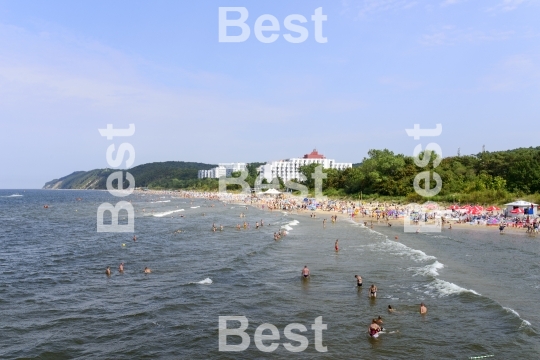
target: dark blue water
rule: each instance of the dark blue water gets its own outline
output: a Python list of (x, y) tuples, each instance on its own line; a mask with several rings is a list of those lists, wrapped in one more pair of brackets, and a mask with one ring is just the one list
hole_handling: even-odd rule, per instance
[[(487, 232), (455, 231), (432, 235), (403, 234), (398, 226), (369, 230), (342, 218), (323, 229), (321, 219), (279, 211), (265, 212), (256, 208), (207, 200), (194, 200), (146, 194), (129, 196), (136, 210), (135, 231), (138, 238), (135, 243), (130, 233), (96, 233), (96, 211), (100, 203), (119, 201), (105, 192), (91, 191), (0, 190), (0, 358), (79, 359), (158, 359), (202, 358), (245, 359), (277, 357), (340, 359), (359, 358), (395, 359), (428, 358), (467, 358), (472, 356), (491, 355), (498, 359), (520, 358), (533, 359), (540, 355), (539, 324), (540, 276), (538, 239), (517, 235), (501, 236)], [(304, 352), (290, 353), (281, 344), (273, 354), (262, 353), (253, 343), (254, 328), (264, 323), (274, 324), (280, 331), (280, 344), (284, 343), (283, 329), (290, 323), (305, 324), (309, 346)], [(250, 348), (240, 353), (220, 353), (218, 345), (218, 318), (232, 315), (245, 316), (249, 321)], [(321, 353), (314, 348), (314, 334), (309, 325), (320, 315), (329, 328), (323, 332), (323, 343), (329, 352)], [(374, 341), (365, 334), (370, 320), (379, 315), (383, 316), (387, 332)], [(362, 275), (365, 284), (377, 283), (380, 296), (374, 301), (367, 299), (367, 289), (358, 290), (355, 286), (354, 274)], [(281, 242), (273, 241), (273, 233), (286, 223), (293, 229)], [(299, 275), (303, 265), (308, 265), (313, 275), (309, 282), (300, 282)], [(428, 315), (418, 315), (418, 305), (422, 300), (428, 307)], [(249, 229), (238, 231), (234, 227), (245, 220), (251, 225)], [(334, 240), (339, 238), (342, 249), (337, 255), (333, 250)], [(225, 226), (223, 231), (211, 232), (212, 223)], [(390, 315), (385, 310), (390, 303), (398, 310)], [(266, 225), (258, 230), (253, 227), (262, 218)], [(125, 262), (125, 272), (121, 275), (116, 268)], [(103, 271), (111, 266), (113, 276), (107, 277)], [(144, 267), (152, 268), (153, 274), (143, 274)]]

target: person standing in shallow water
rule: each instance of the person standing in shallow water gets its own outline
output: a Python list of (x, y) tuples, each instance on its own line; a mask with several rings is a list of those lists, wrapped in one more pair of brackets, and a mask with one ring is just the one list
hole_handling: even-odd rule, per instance
[(339, 250), (338, 240), (339, 242), (338, 238), (335, 242), (335, 251), (338, 252)]
[(110, 267), (107, 267), (105, 272), (107, 276), (111, 276), (111, 274)]
[(423, 315), (427, 313), (427, 308), (423, 302), (420, 305), (420, 314), (422, 314)]
[(310, 271), (307, 266), (308, 265), (305, 265), (302, 271), (302, 275), (304, 278), (308, 278), (310, 275)]
[(357, 287), (362, 287), (362, 279), (360, 275), (355, 275), (355, 277), (357, 281)]

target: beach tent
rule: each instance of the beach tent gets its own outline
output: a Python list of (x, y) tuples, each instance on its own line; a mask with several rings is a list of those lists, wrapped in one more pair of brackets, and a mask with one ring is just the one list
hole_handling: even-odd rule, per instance
[[(533, 203), (521, 200), (518, 200), (511, 203), (509, 203), (505, 204), (507, 213), (516, 214), (524, 214), (524, 213), (528, 215), (537, 215), (537, 210), (538, 204)], [(521, 211), (520, 213), (514, 212), (512, 211), (516, 209), (520, 209)]]
[(280, 191), (277, 190), (273, 188), (272, 188), (268, 190), (263, 193), (266, 194), (275, 195), (280, 194)]

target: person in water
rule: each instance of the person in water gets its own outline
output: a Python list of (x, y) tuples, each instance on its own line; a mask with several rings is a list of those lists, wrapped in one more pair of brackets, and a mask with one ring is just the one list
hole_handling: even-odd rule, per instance
[(151, 273), (152, 272), (150, 268), (146, 267), (144, 269), (144, 273), (147, 274)]
[(376, 319), (372, 319), (372, 322), (368, 330), (370, 336), (375, 338), (378, 337), (378, 333), (381, 331), (381, 327), (377, 324), (377, 320)]
[(111, 276), (111, 274), (110, 267), (107, 267), (105, 272), (107, 276)]
[(119, 272), (122, 273), (124, 272), (124, 263), (122, 263), (124, 262), (120, 263), (119, 268)]
[(302, 271), (302, 274), (303, 278), (308, 278), (310, 275), (310, 271), (307, 266), (308, 265), (305, 265)]
[(377, 316), (379, 317), (376, 320), (377, 324), (381, 327), (381, 330), (384, 330), (383, 325), (383, 321), (381, 316)]
[(369, 296), (373, 298), (376, 298), (377, 292), (377, 287), (373, 284), (369, 287), (370, 292)]
[(505, 227), (502, 223), (499, 227), (500, 234), (503, 234), (504, 232)]
[(137, 239), (137, 238), (134, 234), (133, 239), (134, 243)]
[(391, 313), (395, 312), (395, 309), (390, 305), (388, 305), (388, 312)]
[(338, 252), (339, 251), (338, 238), (335, 242), (335, 251)]
[(420, 314), (422, 314), (423, 315), (427, 313), (427, 308), (423, 302), (420, 305)]
[(355, 275), (355, 277), (357, 281), (357, 285), (358, 287), (362, 287), (362, 280), (361, 276), (357, 275)]

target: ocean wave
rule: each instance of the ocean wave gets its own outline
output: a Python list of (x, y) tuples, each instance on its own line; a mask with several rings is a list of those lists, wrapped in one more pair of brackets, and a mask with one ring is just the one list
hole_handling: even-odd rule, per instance
[(177, 212), (181, 212), (185, 210), (183, 209), (177, 209), (179, 210), (175, 210), (159, 213), (153, 214), (154, 217), (162, 217), (170, 215)]
[(213, 283), (213, 281), (209, 278), (205, 278), (205, 279), (198, 282), (191, 282), (188, 284), (192, 284), (209, 285)]
[(294, 220), (290, 222), (289, 221), (288, 225), (293, 226), (298, 225), (299, 223), (299, 221), (298, 220)]
[(292, 227), (288, 225), (283, 225), (285, 226), (281, 226), (281, 228), (287, 230), (287, 231), (291, 231), (293, 229)]
[(444, 268), (444, 264), (441, 263), (437, 261), (433, 263), (422, 267), (416, 268), (415, 267), (407, 269), (415, 272), (414, 276), (430, 276), (435, 277), (439, 275), (438, 270)]
[(508, 313), (510, 313), (514, 315), (520, 320), (522, 321), (520, 325), (520, 328), (529, 327), (531, 326), (531, 323), (528, 321), (520, 317), (519, 313), (513, 309), (508, 307), (503, 307), (504, 310)]
[(200, 206), (193, 206), (195, 207), (190, 207), (193, 209), (200, 208)]
[(453, 283), (449, 282), (440, 279), (436, 279), (425, 287), (428, 289), (427, 295), (434, 292), (440, 297), (442, 297), (457, 294), (467, 293), (471, 293), (475, 295), (480, 296), (480, 294), (473, 290), (463, 288)]
[(17, 194), (11, 194), (13, 195), (4, 196), (0, 196), (3, 197), (7, 198), (16, 197), (23, 197), (23, 195)]
[(401, 243), (395, 241), (391, 241), (386, 238), (383, 242), (370, 245), (371, 249), (380, 250), (384, 252), (388, 252), (394, 255), (399, 256), (407, 256), (416, 262), (423, 262), (431, 260), (436, 260), (437, 258), (433, 256), (428, 255), (422, 251), (411, 248)]
[(162, 200), (153, 202), (151, 203), (167, 203), (171, 201), (172, 200)]

